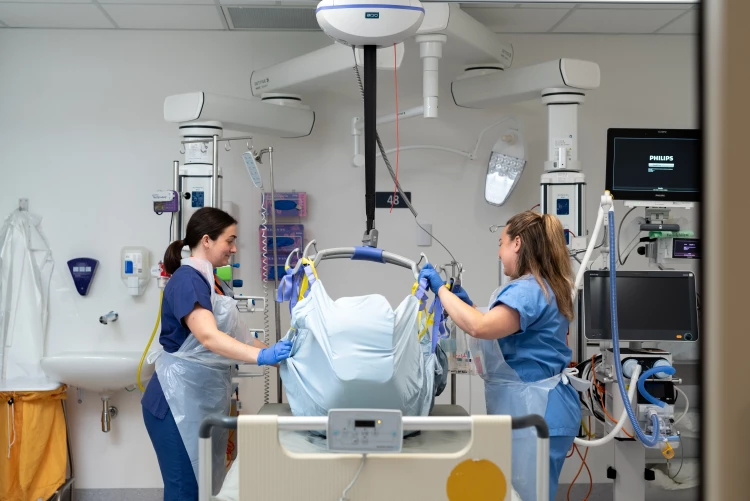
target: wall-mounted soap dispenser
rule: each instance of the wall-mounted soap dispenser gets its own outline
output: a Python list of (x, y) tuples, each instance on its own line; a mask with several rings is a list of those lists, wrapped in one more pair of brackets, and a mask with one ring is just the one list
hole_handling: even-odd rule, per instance
[(121, 276), (128, 289), (130, 295), (138, 296), (143, 293), (147, 284), (150, 279), (150, 255), (148, 250), (143, 247), (124, 247), (121, 252)]

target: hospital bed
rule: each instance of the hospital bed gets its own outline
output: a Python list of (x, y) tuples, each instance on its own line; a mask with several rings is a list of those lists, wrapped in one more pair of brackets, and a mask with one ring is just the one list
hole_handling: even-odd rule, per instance
[[(421, 431), (415, 436), (404, 438), (401, 452), (396, 454), (367, 454), (365, 460), (362, 454), (328, 452), (326, 439), (309, 431), (326, 430), (329, 417), (293, 417), (287, 404), (266, 404), (259, 414), (235, 417), (216, 416), (206, 419), (200, 428), (199, 501), (291, 500), (328, 501), (344, 499), (343, 492), (349, 487), (345, 498), (354, 501), (440, 499), (454, 501), (470, 498), (450, 496), (449, 491), (471, 494), (461, 482), (468, 482), (479, 490), (489, 477), (493, 489), (505, 484), (503, 501), (515, 501), (519, 499), (511, 487), (511, 449), (513, 429), (535, 427), (537, 432), (537, 498), (546, 499), (549, 491), (549, 437), (547, 425), (541, 416), (469, 416), (460, 406), (436, 405), (429, 417), (401, 417), (404, 431)], [(217, 495), (212, 495), (211, 474), (212, 469), (211, 434), (214, 427), (230, 428), (237, 431), (237, 457)], [(475, 466), (479, 468), (473, 480), (469, 474)]]
[[(319, 432), (327, 429), (329, 417), (294, 417), (288, 404), (265, 404), (257, 415), (208, 418), (200, 429), (199, 501), (294, 500), (396, 500), (478, 499), (465, 496), (472, 493), (486, 481), (496, 494), (498, 486), (504, 485), (504, 494), (492, 498), (513, 501), (519, 499), (511, 487), (511, 450), (513, 429), (535, 427), (537, 431), (537, 491), (539, 500), (547, 498), (549, 490), (549, 437), (546, 423), (539, 415), (516, 418), (505, 416), (469, 416), (463, 407), (456, 405), (454, 392), (451, 405), (434, 405), (429, 417), (400, 417), (403, 431), (413, 433), (404, 436), (400, 452), (395, 454), (348, 453), (329, 452), (327, 440)], [(214, 427), (236, 429), (237, 455), (218, 493), (213, 495), (212, 477), (211, 436)], [(338, 248), (318, 251), (310, 257), (308, 250), (316, 245), (313, 240), (302, 253), (317, 265), (324, 259), (357, 259), (393, 264), (410, 269), (415, 279), (420, 271), (414, 261), (378, 249)], [(482, 469), (469, 486), (459, 484), (469, 478), (473, 467)], [(450, 482), (465, 495), (448, 496)]]

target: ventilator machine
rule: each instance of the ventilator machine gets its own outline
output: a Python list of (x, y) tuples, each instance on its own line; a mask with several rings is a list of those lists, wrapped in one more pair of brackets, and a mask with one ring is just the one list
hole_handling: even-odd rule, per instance
[[(682, 381), (677, 376), (672, 353), (662, 349), (642, 347), (645, 342), (694, 343), (700, 338), (695, 275), (690, 271), (667, 270), (666, 265), (680, 259), (698, 259), (697, 239), (669, 239), (683, 242), (676, 253), (654, 256), (653, 249), (662, 248), (662, 233), (689, 234), (675, 221), (669, 220), (670, 209), (691, 209), (699, 198), (700, 147), (698, 130), (610, 129), (608, 133), (606, 191), (601, 197), (596, 223), (577, 273), (574, 293), (579, 306), (578, 324), (583, 334), (578, 336), (578, 368), (591, 385), (581, 396), (584, 412), (603, 425), (604, 437), (592, 440), (575, 439), (579, 446), (598, 446), (614, 441), (614, 463), (608, 467), (607, 476), (613, 481), (614, 501), (642, 501), (646, 495), (646, 482), (654, 479), (654, 471), (646, 465), (655, 461), (645, 448), (658, 450), (667, 461), (675, 458), (675, 449), (684, 447), (677, 425), (687, 412), (687, 404), (682, 416), (675, 417), (674, 406), (678, 395), (687, 396), (678, 386)], [(643, 207), (646, 217), (636, 219), (636, 235), (631, 242), (639, 242), (656, 270), (636, 271), (617, 271), (636, 247), (630, 247), (623, 261), (614, 212), (614, 196), (623, 198), (630, 212)], [(593, 252), (598, 247), (603, 258), (601, 269), (589, 269)], [(599, 353), (591, 356), (584, 348), (599, 344)], [(570, 254), (577, 260), (578, 251), (574, 248)], [(628, 342), (629, 348), (620, 348), (620, 342)], [(605, 236), (600, 243), (599, 234), (602, 230)]]

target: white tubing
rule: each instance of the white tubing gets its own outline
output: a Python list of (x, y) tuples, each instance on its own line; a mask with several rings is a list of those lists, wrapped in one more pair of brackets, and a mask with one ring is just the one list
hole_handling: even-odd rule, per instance
[(573, 291), (573, 298), (575, 301), (579, 289), (583, 280), (583, 277), (590, 259), (598, 240), (598, 235), (603, 223), (605, 213), (604, 209), (600, 205), (597, 218), (589, 244), (577, 274)]
[(685, 408), (683, 412), (680, 416), (679, 418), (675, 419), (674, 423), (675, 425), (677, 424), (686, 416), (689, 409), (689, 400), (685, 392), (679, 388), (675, 387), (676, 391), (680, 393), (684, 397), (685, 401)]
[[(604, 445), (612, 441), (620, 432), (625, 424), (629, 422), (627, 414), (627, 410), (624, 407), (622, 412), (615, 427), (607, 436), (594, 440), (586, 440), (578, 438), (574, 438), (574, 444), (586, 447), (595, 447)], [(641, 373), (641, 367), (639, 364), (634, 370), (631, 379), (630, 387), (628, 393), (628, 398), (632, 403), (637, 387), (636, 383)]]

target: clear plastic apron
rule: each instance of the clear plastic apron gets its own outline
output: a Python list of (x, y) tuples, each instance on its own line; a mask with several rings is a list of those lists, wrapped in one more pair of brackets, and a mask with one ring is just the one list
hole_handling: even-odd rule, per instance
[[(549, 393), (561, 380), (568, 384), (568, 377), (562, 373), (546, 379), (534, 382), (524, 382), (515, 371), (506, 362), (497, 340), (482, 340), (467, 336), (472, 357), (476, 365), (478, 373), (485, 383), (485, 394), (487, 413), (491, 415), (508, 415), (516, 417), (534, 414), (544, 417), (547, 409)], [(532, 428), (513, 430), (512, 459), (512, 484), (522, 501), (536, 501), (536, 431)], [(493, 291), (489, 302), (488, 309), (493, 305), (499, 294), (508, 284)]]
[[(212, 352), (203, 346), (191, 333), (176, 353), (167, 353), (161, 349), (149, 355), (149, 362), (155, 362), (157, 375), (191, 462), (197, 481), (199, 460), (198, 453), (199, 426), (208, 415), (222, 414), (228, 416), (232, 389), (232, 366), (238, 362)], [(196, 258), (186, 258), (180, 263), (184, 266), (190, 266), (201, 272), (210, 285), (213, 312), (219, 330), (247, 344), (252, 343), (254, 338), (241, 319), (234, 298), (216, 294), (212, 285), (214, 281), (212, 265), (206, 261)], [(213, 495), (219, 492), (226, 472), (225, 461), (228, 436), (228, 430), (215, 428), (212, 435)]]

